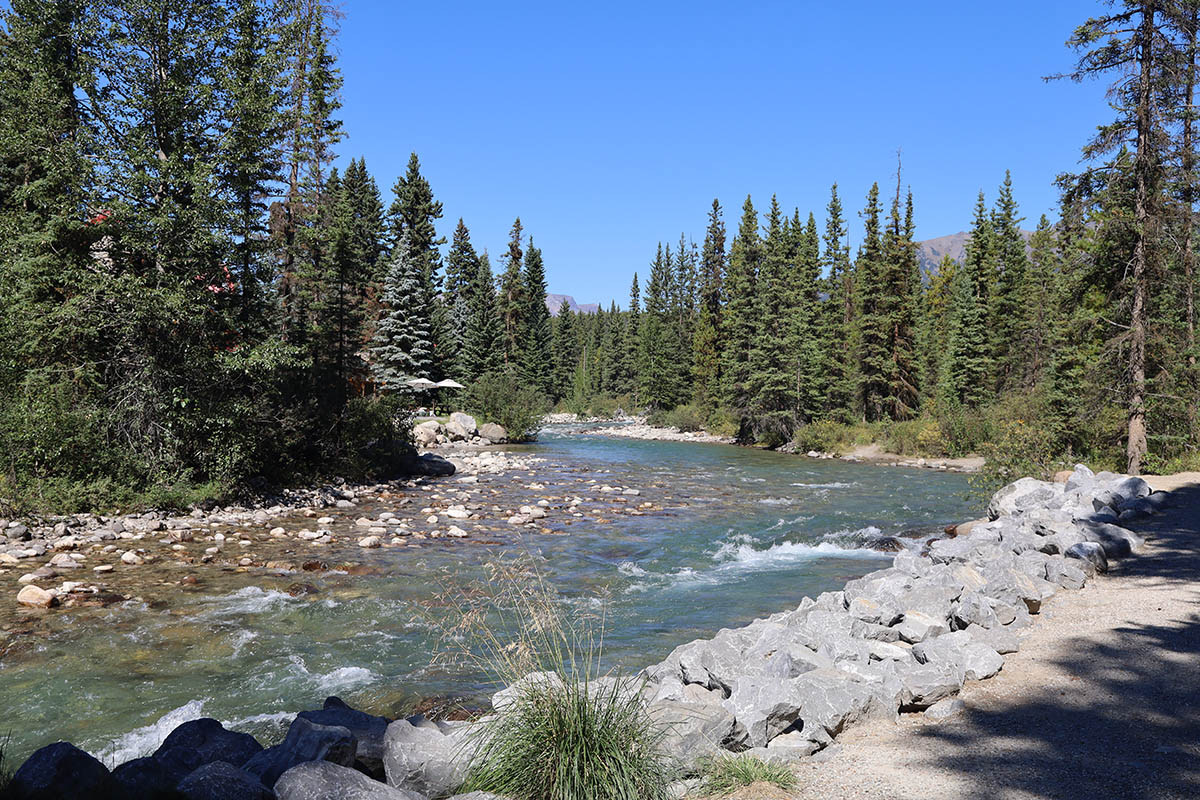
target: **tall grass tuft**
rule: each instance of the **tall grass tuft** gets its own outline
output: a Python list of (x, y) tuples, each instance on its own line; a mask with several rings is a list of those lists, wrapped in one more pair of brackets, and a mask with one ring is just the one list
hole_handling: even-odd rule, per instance
[(564, 605), (536, 568), (532, 557), (498, 562), (487, 579), (492, 591), (484, 595), (476, 593), (458, 604), (458, 621), (444, 632), (443, 641), (458, 643), (456, 660), (471, 659), (509, 691), (470, 744), (475, 750), (462, 791), (488, 791), (517, 800), (665, 800), (674, 767), (659, 749), (661, 730), (649, 719), (639, 693), (640, 683), (601, 674), (604, 619), (564, 613)]
[(769, 763), (749, 755), (721, 755), (702, 762), (702, 790), (705, 795), (720, 796), (731, 794), (739, 789), (755, 783), (767, 783), (772, 784), (785, 791), (795, 788), (797, 782), (794, 774), (786, 766)]

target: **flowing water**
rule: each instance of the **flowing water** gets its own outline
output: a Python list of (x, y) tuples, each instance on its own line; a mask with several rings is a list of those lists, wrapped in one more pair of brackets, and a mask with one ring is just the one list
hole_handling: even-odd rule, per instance
[[(945, 525), (977, 515), (964, 475), (812, 459), (721, 445), (648, 441), (582, 435), (570, 427), (544, 430), (539, 443), (520, 448), (547, 459), (532, 472), (481, 477), (480, 484), (501, 494), (544, 495), (596, 498), (601, 485), (636, 488), (641, 495), (619, 495), (628, 509), (650, 503), (643, 515), (608, 513), (584, 501), (578, 518), (553, 504), (545, 529), (496, 527), (492, 535), (355, 554), (373, 568), (365, 574), (304, 574), (318, 592), (294, 597), (283, 590), (292, 579), (237, 573), (206, 582), (202, 592), (173, 592), (168, 600), (57, 614), (55, 628), (10, 651), (0, 663), (0, 735), (10, 734), (10, 755), (18, 760), (48, 741), (71, 740), (113, 765), (152, 750), (176, 723), (209, 715), (270, 740), (300, 709), (317, 707), (329, 693), (379, 713), (401, 714), (419, 697), (448, 696), (478, 700), (495, 688), (468, 663), (430, 663), (439, 634), (431, 619), (447, 619), (446, 595), (471, 591), (486, 575), (486, 565), (507, 553), (537, 554), (541, 572), (567, 605), (605, 612), (604, 665), (632, 671), (661, 659), (679, 644), (790, 606), (888, 563), (891, 556), (865, 547), (883, 536), (897, 536), (909, 546)], [(388, 511), (383, 502), (353, 513)]]

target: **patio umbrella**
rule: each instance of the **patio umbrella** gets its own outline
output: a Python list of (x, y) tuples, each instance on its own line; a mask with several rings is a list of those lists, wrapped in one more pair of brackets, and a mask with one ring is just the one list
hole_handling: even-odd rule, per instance
[(451, 379), (445, 379), (436, 383), (437, 388), (459, 389), (466, 388), (463, 384), (457, 382)]

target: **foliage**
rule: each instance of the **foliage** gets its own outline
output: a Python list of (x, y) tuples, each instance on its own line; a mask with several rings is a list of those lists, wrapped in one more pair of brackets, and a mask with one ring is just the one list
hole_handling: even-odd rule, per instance
[(693, 432), (705, 430), (706, 426), (706, 416), (703, 409), (699, 406), (694, 404), (686, 404), (664, 411), (656, 411), (648, 417), (649, 424), (662, 427), (672, 427), (684, 432)]
[(665, 800), (672, 769), (658, 745), (663, 733), (648, 717), (639, 692), (640, 684), (601, 674), (603, 622), (592, 617), (567, 615), (564, 604), (538, 570), (531, 556), (492, 563), (486, 583), (450, 598), (451, 622), (442, 625), (444, 647), (438, 657), (475, 664), (503, 686), (517, 689), (512, 698), (484, 723), (462, 792), (489, 791), (518, 800)]
[(483, 420), (499, 424), (506, 429), (509, 440), (515, 442), (534, 440), (548, 406), (547, 398), (535, 389), (524, 385), (515, 377), (506, 372), (482, 377), (474, 382), (468, 390), (466, 400), (469, 409)]
[(795, 774), (785, 765), (767, 762), (752, 756), (741, 754), (723, 754), (706, 760), (701, 763), (702, 792), (708, 795), (721, 796), (731, 794), (739, 789), (755, 783), (770, 783), (785, 791), (794, 789), (798, 783)]

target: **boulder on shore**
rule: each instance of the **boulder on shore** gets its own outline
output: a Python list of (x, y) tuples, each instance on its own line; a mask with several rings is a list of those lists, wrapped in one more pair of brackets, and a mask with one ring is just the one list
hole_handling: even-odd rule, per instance
[(84, 797), (102, 800), (116, 797), (118, 786), (105, 766), (92, 756), (67, 742), (58, 742), (39, 749), (26, 760), (13, 776), (6, 795), (23, 800), (59, 800), (70, 797)]
[(182, 780), (176, 790), (178, 796), (187, 800), (274, 800), (274, 793), (261, 783), (258, 778), (224, 761), (216, 761), (198, 768)]
[(480, 427), (478, 432), (481, 437), (488, 440), (493, 443), (503, 443), (507, 441), (508, 435), (504, 427), (494, 422), (489, 422)]
[(276, 800), (366, 800), (425, 800), (423, 796), (376, 781), (355, 770), (326, 761), (311, 761), (294, 766), (282, 775), (274, 786)]

